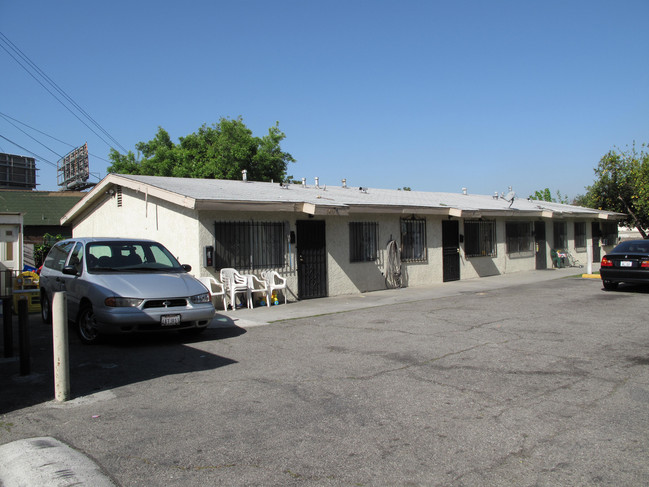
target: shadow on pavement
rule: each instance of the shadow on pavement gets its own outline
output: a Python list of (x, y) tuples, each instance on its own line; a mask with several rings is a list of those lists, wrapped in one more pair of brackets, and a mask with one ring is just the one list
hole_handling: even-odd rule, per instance
[[(228, 326), (210, 327), (200, 335), (190, 336), (175, 332), (125, 335), (106, 337), (100, 344), (89, 346), (81, 344), (71, 325), (69, 332), (70, 387), (70, 400), (102, 391), (166, 376), (214, 369), (236, 363), (230, 359), (209, 353), (190, 345), (210, 341), (234, 338), (243, 334), (245, 330), (236, 326), (226, 317), (217, 315), (219, 324), (229, 321)], [(0, 358), (0, 414), (54, 400), (54, 372), (51, 328), (43, 324), (39, 316), (30, 315), (30, 375), (20, 376), (20, 369), (17, 318), (14, 319), (14, 337), (13, 358)], [(0, 350), (4, 351), (4, 342)]]
[(645, 294), (649, 294), (649, 285), (645, 284), (625, 283), (620, 283), (617, 288), (617, 289), (606, 292), (615, 293), (628, 293)]

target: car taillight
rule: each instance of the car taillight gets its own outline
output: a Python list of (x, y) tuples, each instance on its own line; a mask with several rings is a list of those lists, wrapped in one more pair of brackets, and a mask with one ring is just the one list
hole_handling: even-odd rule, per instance
[(613, 262), (607, 258), (605, 257), (604, 257), (601, 262), (601, 267), (613, 267)]
[(642, 261), (641, 266), (643, 268), (649, 268), (649, 260), (644, 260), (646, 261)]

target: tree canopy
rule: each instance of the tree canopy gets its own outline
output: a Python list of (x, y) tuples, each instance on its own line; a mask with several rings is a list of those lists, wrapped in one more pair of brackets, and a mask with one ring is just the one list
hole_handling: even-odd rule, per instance
[(534, 191), (536, 192), (528, 197), (532, 199), (542, 201), (553, 202), (558, 203), (569, 204), (569, 201), (567, 195), (562, 195), (558, 189), (556, 192), (556, 197), (552, 195), (552, 194), (549, 188), (544, 188), (546, 189)]
[(211, 126), (202, 125), (197, 132), (179, 138), (177, 145), (172, 141), (167, 131), (160, 127), (154, 138), (150, 141), (137, 143), (136, 148), (142, 155), (142, 159), (137, 159), (132, 151), (122, 154), (112, 148), (109, 155), (112, 165), (108, 167), (108, 172), (115, 173), (213, 179), (241, 179), (243, 169), (247, 170), (248, 178), (257, 181), (283, 181), (288, 178), (286, 173), (289, 162), (296, 162), (289, 152), (282, 151), (280, 143), (285, 137), (277, 123), (268, 130), (268, 134), (262, 137), (255, 137), (240, 117), (236, 119), (221, 118), (219, 122)]
[(590, 207), (627, 214), (627, 218), (622, 223), (628, 226), (637, 228), (643, 237), (647, 239), (647, 232), (649, 228), (649, 154), (646, 150), (647, 145), (643, 144), (638, 152), (634, 144), (631, 148), (625, 151), (612, 150), (602, 157), (595, 171), (597, 178), (592, 186), (587, 187), (587, 193), (583, 196), (582, 203)]

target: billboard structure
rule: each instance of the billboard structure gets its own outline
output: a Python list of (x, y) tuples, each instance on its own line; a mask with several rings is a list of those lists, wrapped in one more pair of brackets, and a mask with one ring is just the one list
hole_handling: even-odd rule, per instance
[(74, 149), (57, 162), (57, 181), (59, 186), (65, 189), (73, 189), (79, 191), (95, 185), (87, 182), (90, 174), (89, 169), (89, 161), (87, 143), (82, 146)]
[(19, 189), (32, 190), (36, 188), (36, 172), (35, 159), (30, 157), (23, 156), (5, 153), (0, 153), (0, 189)]

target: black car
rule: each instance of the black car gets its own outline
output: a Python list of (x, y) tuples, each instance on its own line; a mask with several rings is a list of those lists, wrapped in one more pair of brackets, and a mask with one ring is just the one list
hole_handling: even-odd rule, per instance
[(631, 240), (622, 242), (616, 246), (613, 250), (602, 258), (600, 270), (601, 279), (606, 290), (615, 290), (620, 282), (631, 283), (649, 284), (649, 239), (647, 240)]

